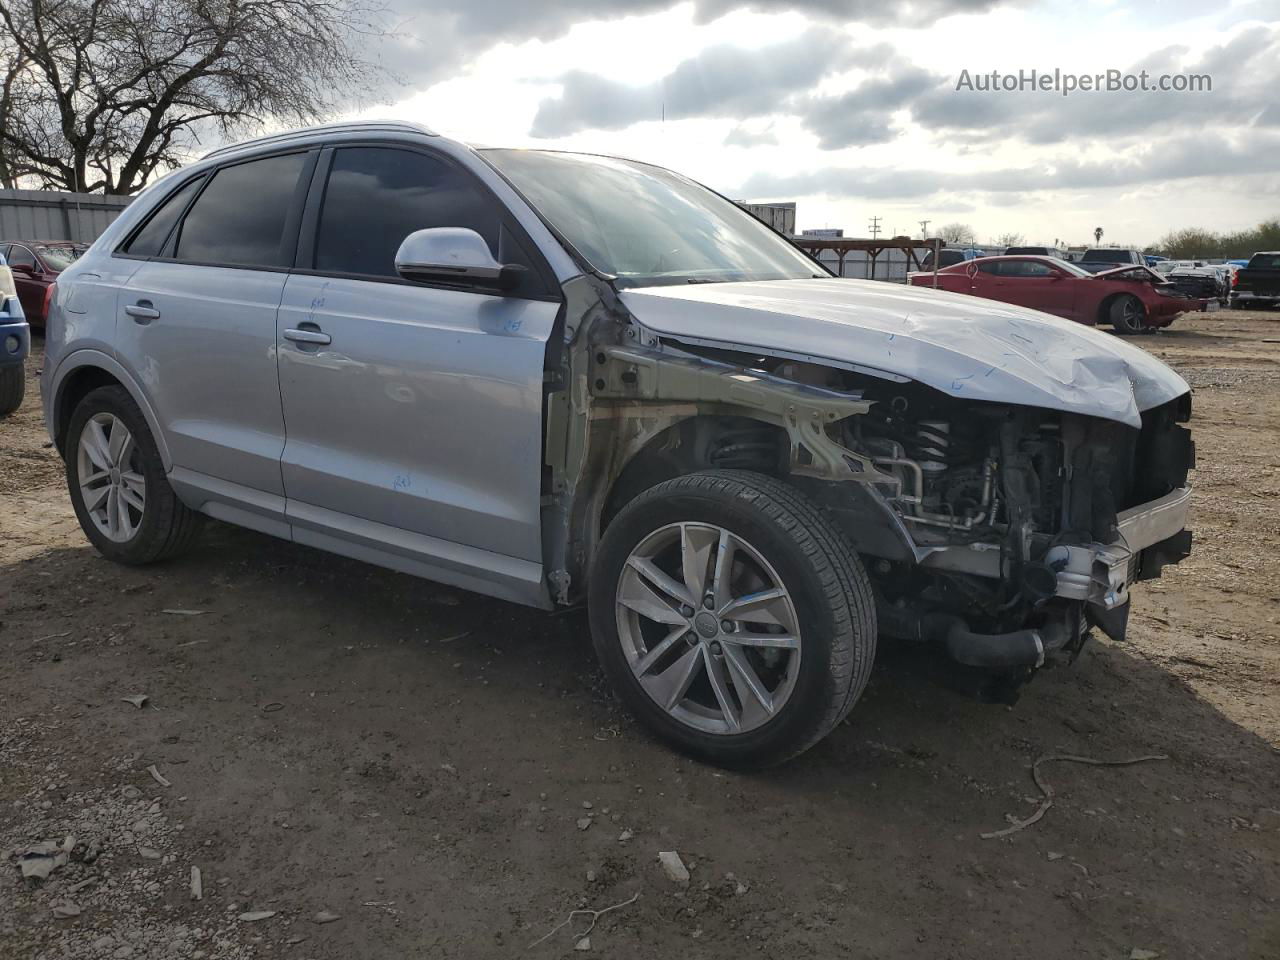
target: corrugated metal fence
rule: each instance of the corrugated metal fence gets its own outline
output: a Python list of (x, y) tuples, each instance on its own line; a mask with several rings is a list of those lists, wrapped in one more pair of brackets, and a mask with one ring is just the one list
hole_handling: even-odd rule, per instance
[(89, 243), (96, 239), (133, 199), (132, 197), (31, 190), (0, 189), (0, 240), (38, 239), (43, 240), (65, 240)]

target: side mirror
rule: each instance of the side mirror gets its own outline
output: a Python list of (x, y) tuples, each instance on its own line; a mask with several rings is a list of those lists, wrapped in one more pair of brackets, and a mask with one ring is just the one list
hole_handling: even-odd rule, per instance
[(455, 227), (440, 227), (414, 231), (403, 240), (394, 258), (397, 273), (405, 279), (418, 282), (440, 282), (479, 286), (508, 290), (515, 286), (523, 267), (503, 264), (494, 259), (485, 240), (474, 229)]

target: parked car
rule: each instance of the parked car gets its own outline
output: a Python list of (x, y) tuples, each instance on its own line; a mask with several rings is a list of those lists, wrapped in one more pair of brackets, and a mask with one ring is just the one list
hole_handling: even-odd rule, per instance
[(65, 241), (44, 241), (20, 240), (16, 241), (0, 241), (0, 254), (8, 260), (28, 322), (35, 327), (44, 327), (48, 299), (59, 274), (87, 250), (87, 245)]
[(1177, 290), (1189, 296), (1226, 305), (1231, 283), (1231, 268), (1223, 264), (1213, 265), (1201, 260), (1163, 260), (1152, 268), (1169, 282)]
[[(939, 269), (961, 263), (974, 257), (972, 251), (962, 248), (944, 247), (938, 253), (937, 261)], [(922, 267), (927, 270), (934, 270), (934, 251), (928, 250), (921, 261)]]
[(1280, 302), (1280, 251), (1256, 252), (1245, 266), (1236, 271), (1230, 296), (1230, 305), (1236, 309), (1273, 307)]
[(495, 597), (549, 609), (586, 603), (596, 651), (617, 692), (656, 735), (699, 758), (734, 766), (776, 763), (813, 745), (847, 715), (865, 688), (880, 634), (934, 645), (976, 691), (1006, 700), (1045, 663), (1072, 660), (1094, 625), (1123, 637), (1132, 585), (1189, 552), (1190, 389), (1155, 357), (1113, 337), (1021, 307), (903, 285), (839, 279), (724, 197), (663, 168), (622, 159), (535, 150), (474, 149), (407, 123), (355, 123), (282, 134), (218, 150), (149, 187), (59, 279), (49, 320), (42, 392), (48, 431), (65, 461), (70, 498), (87, 538), (104, 556), (129, 565), (160, 560), (192, 544), (202, 514)]
[(1067, 252), (1059, 248), (1044, 246), (1010, 246), (1003, 251), (1003, 255), (1010, 256), (1028, 255), (1049, 257), (1066, 261), (1070, 261)]
[(1078, 266), (1090, 273), (1096, 273), (1124, 266), (1136, 266), (1147, 267), (1147, 262), (1145, 256), (1137, 250), (1120, 248), (1088, 248), (1077, 262)]
[[(1146, 267), (1123, 267), (1097, 274), (1090, 274), (1074, 264), (1049, 257), (986, 257), (942, 270), (937, 273), (937, 286), (941, 289), (1028, 307), (1091, 326), (1110, 323), (1119, 334), (1141, 334), (1169, 325), (1182, 312), (1205, 309), (1206, 301), (1175, 292), (1171, 284)], [(934, 273), (910, 273), (909, 282), (918, 286), (934, 286)]]
[(2, 254), (0, 254), (0, 416), (5, 416), (18, 409), (24, 399), (25, 389), (25, 360), (30, 348), (29, 330), (15, 286), (13, 276)]

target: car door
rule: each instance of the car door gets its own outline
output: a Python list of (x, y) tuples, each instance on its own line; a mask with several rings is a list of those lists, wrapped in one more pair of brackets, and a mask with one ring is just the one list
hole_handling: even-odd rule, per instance
[[(317, 170), (295, 271), (287, 281), (278, 321), (280, 386), (287, 436), (281, 467), (295, 539), (421, 572), (434, 578), (529, 602), (542, 590), (540, 520), (543, 374), (546, 348), (559, 310), (559, 291), (541, 270), (536, 252), (493, 198), (456, 162), (409, 146), (363, 145), (327, 150)], [(523, 285), (505, 296), (459, 286), (408, 283), (396, 274), (394, 258), (402, 239), (415, 230), (446, 225), (479, 231), (500, 261), (525, 265)], [(393, 556), (427, 563), (425, 568), (395, 563)]]
[(43, 271), (32, 250), (24, 244), (15, 243), (10, 245), (7, 258), (14, 280), (16, 291), (24, 312), (29, 321), (42, 321), (43, 317), (42, 312), (44, 292), (48, 284), (43, 280)]
[(271, 526), (236, 513), (237, 521), (285, 535), (283, 489), (279, 462), (285, 441), (275, 355), (276, 313), (296, 248), (297, 227), (316, 152), (296, 151), (229, 164), (184, 184), (122, 248), (122, 256), (147, 257), (120, 292), (115, 336), (119, 358), (143, 386), (159, 419), (173, 462), (173, 480), (178, 488), (203, 490), (217, 502), (229, 503), (275, 522)]
[(1035, 260), (1002, 260), (997, 265), (998, 269), (992, 283), (993, 297), (1002, 301), (1069, 318), (1071, 314), (1071, 300), (1070, 285), (1048, 264)]

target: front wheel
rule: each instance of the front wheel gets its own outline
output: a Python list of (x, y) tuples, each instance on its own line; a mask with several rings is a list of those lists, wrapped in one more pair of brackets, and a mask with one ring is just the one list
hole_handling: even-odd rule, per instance
[(869, 578), (854, 551), (816, 506), (798, 491), (773, 478), (743, 471), (709, 471), (683, 476), (655, 486), (624, 507), (610, 525), (599, 547), (589, 590), (591, 627), (597, 654), (615, 690), (641, 721), (666, 742), (700, 759), (729, 767), (762, 767), (794, 757), (821, 739), (848, 713), (867, 683), (875, 651), (876, 623)]
[(109, 559), (134, 566), (171, 557), (187, 547), (197, 532), (202, 517), (180, 502), (168, 482), (159, 452), (141, 410), (127, 391), (117, 385), (95, 389), (82, 400), (71, 415), (66, 438), (66, 471), (70, 498), (82, 528), (97, 550)]
[(25, 371), (23, 363), (5, 365), (0, 368), (0, 416), (5, 416), (15, 411), (21, 406), (25, 393)]
[(1146, 312), (1143, 303), (1136, 297), (1132, 295), (1122, 295), (1111, 303), (1109, 311), (1112, 324), (1117, 333), (1128, 335), (1137, 335), (1151, 332), (1151, 328), (1147, 327), (1144, 322)]

